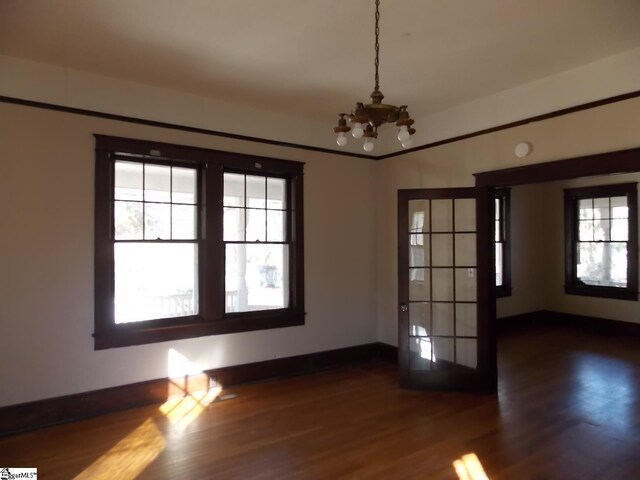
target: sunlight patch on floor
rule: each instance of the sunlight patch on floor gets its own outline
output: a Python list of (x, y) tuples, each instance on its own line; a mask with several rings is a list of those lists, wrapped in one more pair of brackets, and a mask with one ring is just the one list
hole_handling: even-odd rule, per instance
[(168, 400), (160, 407), (160, 411), (164, 414), (177, 431), (182, 431), (198, 417), (218, 396), (222, 392), (222, 387), (214, 387), (207, 391), (188, 393), (182, 397), (175, 397)]
[(460, 480), (489, 480), (479, 459), (475, 453), (471, 453), (462, 456), (460, 459), (454, 461), (453, 464), (455, 470)]
[(74, 479), (79, 480), (89, 479), (97, 480), (118, 478), (124, 480), (133, 480), (152, 462), (165, 447), (165, 440), (151, 418), (146, 421), (114, 446)]
[(168, 374), (170, 378), (167, 401), (158, 409), (169, 421), (173, 427), (174, 431), (182, 431), (190, 424), (220, 395), (222, 388), (216, 381), (203, 371), (202, 367), (189, 359), (184, 355), (171, 347), (168, 352)]

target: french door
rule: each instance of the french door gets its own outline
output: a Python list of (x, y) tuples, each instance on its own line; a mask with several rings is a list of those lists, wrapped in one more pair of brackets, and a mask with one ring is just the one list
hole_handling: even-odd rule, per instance
[(493, 210), (489, 188), (470, 188), (422, 189), (398, 190), (398, 278), (399, 372), (401, 386), (407, 388), (445, 390), (463, 390), (493, 392), (497, 389), (496, 351), (494, 323), (495, 304), (492, 294), (494, 288), (492, 226)]

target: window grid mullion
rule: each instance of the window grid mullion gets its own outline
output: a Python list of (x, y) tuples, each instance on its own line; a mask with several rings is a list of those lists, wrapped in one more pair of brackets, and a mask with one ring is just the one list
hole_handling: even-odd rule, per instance
[[(290, 208), (270, 208), (267, 202), (269, 194), (268, 175), (254, 170), (255, 162), (247, 155), (227, 159), (223, 154), (220, 164), (215, 157), (217, 152), (212, 151), (213, 163), (202, 157), (202, 148), (196, 152), (201, 157), (187, 165), (180, 158), (181, 146), (174, 146), (169, 158), (147, 162), (145, 154), (135, 158), (126, 157), (130, 143), (133, 152), (138, 141), (97, 136), (96, 151), (96, 219), (109, 228), (96, 229), (96, 251), (106, 251), (106, 255), (96, 255), (96, 329), (96, 348), (100, 349), (198, 336), (304, 324), (302, 247), (283, 247), (291, 244), (293, 227), (302, 240), (302, 209), (299, 214), (299, 223), (294, 224)], [(274, 245), (274, 253), (268, 261), (259, 260), (267, 254), (257, 256), (257, 264), (280, 265), (275, 255), (282, 248), (287, 250), (289, 261), (289, 303), (283, 308), (241, 312), (225, 318), (223, 305), (219, 316), (216, 312), (220, 300), (210, 301), (205, 298), (219, 292), (224, 301), (224, 246), (223, 235), (222, 208), (216, 209), (215, 204), (225, 196), (221, 190), (225, 164), (241, 175), (245, 187), (243, 212), (245, 216), (241, 238), (248, 244)], [(166, 249), (149, 250), (153, 244), (174, 244), (188, 255), (193, 247), (197, 264), (194, 278), (198, 291), (191, 304), (200, 306), (198, 315), (184, 316), (189, 307), (184, 302), (191, 301), (176, 297), (168, 308), (158, 305), (145, 312), (146, 306), (141, 304), (142, 318), (149, 316), (149, 320), (136, 320), (125, 327), (114, 323), (114, 295), (117, 287), (120, 293), (128, 284), (114, 284), (115, 265), (113, 255), (115, 243), (124, 244), (118, 248), (127, 249), (126, 255), (119, 257), (118, 274), (123, 280), (127, 259), (131, 259), (132, 267), (140, 272), (140, 280), (131, 277), (132, 282), (146, 281), (153, 272), (167, 272), (163, 265), (155, 262), (155, 254), (163, 255)], [(264, 241), (248, 242), (248, 204), (247, 175), (254, 175), (263, 178), (264, 205), (259, 208), (264, 214)], [(134, 182), (142, 187), (142, 200), (115, 199), (116, 162), (120, 161), (138, 164), (143, 178)], [(295, 181), (300, 190), (295, 200), (302, 199), (301, 179), (302, 163), (265, 159), (264, 166), (274, 170), (274, 178), (282, 178), (287, 187), (283, 191), (292, 206), (291, 183)], [(169, 166), (169, 201), (149, 201), (146, 190), (150, 183), (146, 181), (149, 173), (148, 164)], [(175, 202), (174, 189), (182, 177), (174, 177), (179, 165), (196, 170), (196, 200), (191, 203)], [(157, 226), (169, 226), (167, 235), (159, 239), (145, 238), (157, 227), (152, 221), (147, 228), (150, 211), (147, 204), (157, 204), (162, 216)], [(178, 233), (173, 231), (180, 225), (181, 211), (175, 209), (179, 205), (185, 205), (185, 215), (193, 214), (193, 238), (174, 238)], [(276, 224), (282, 214), (284, 241), (273, 242), (269, 237), (269, 210), (280, 211)], [(173, 284), (177, 285), (176, 295), (186, 293), (191, 276), (188, 270), (183, 280), (172, 281), (169, 291), (173, 292)], [(154, 300), (165, 295), (163, 290), (149, 284), (145, 295)], [(141, 238), (116, 240), (116, 226), (121, 224), (118, 235), (125, 236), (132, 232)], [(124, 177), (124, 183), (118, 183), (125, 189), (138, 188), (129, 180), (136, 177)], [(220, 166), (210, 175), (204, 175), (207, 166)], [(121, 223), (116, 224), (115, 204), (120, 202), (117, 220)], [(280, 277), (281, 265), (276, 277), (269, 276), (269, 283)], [(281, 183), (277, 182), (276, 196), (281, 189)], [(173, 263), (185, 266), (177, 257)], [(167, 319), (155, 315), (160, 315), (171, 314)], [(137, 242), (140, 246), (124, 247)], [(205, 197), (210, 208), (204, 208)], [(124, 208), (129, 200), (132, 208)], [(168, 205), (169, 212), (159, 205)], [(162, 327), (176, 326), (168, 331)], [(101, 291), (111, 299), (101, 297)], [(187, 244), (192, 246), (178, 247), (179, 244)], [(127, 314), (123, 319), (135, 318)], [(281, 239), (278, 232), (273, 238)], [(136, 310), (130, 312), (137, 318)], [(174, 301), (179, 310), (174, 310)], [(153, 183), (155, 176), (148, 179)], [(296, 290), (291, 290), (295, 282)], [(222, 320), (219, 324), (212, 320)]]

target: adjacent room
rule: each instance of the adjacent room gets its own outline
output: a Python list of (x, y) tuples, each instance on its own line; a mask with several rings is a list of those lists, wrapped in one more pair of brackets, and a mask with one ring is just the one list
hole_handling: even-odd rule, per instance
[(3, 478), (214, 478), (237, 479), (404, 478), (469, 480), (496, 479), (628, 479), (640, 472), (640, 323), (637, 185), (640, 177), (640, 8), (638, 0), (538, 0), (534, 2), (439, 0), (266, 1), (71, 0), (1, 0), (0, 15), (0, 472)]

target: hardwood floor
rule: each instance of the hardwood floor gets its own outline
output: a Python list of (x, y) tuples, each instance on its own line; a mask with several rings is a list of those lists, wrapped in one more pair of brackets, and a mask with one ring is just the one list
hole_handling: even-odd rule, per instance
[(383, 478), (458, 479), (451, 462), (468, 453), (476, 453), (489, 479), (640, 479), (640, 340), (636, 338), (609, 337), (575, 329), (546, 327), (508, 333), (499, 339), (500, 394), (494, 396), (406, 391), (397, 389), (395, 367), (380, 362), (289, 379), (226, 389), (220, 395), (238, 394), (236, 398), (217, 400), (205, 407), (195, 401), (147, 407), (0, 439), (0, 466), (37, 467), (42, 479), (97, 478), (198, 479), (288, 479)]

